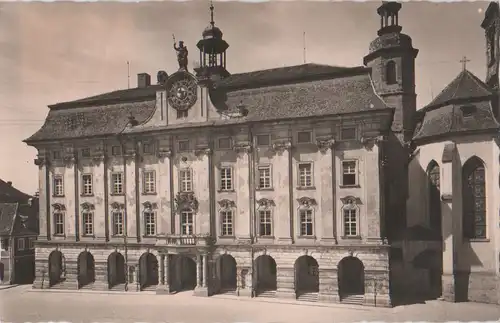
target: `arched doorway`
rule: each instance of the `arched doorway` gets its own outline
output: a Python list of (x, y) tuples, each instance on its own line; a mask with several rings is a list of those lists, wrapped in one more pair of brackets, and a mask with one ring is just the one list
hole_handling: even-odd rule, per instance
[(319, 293), (319, 267), (317, 262), (314, 258), (310, 256), (305, 255), (300, 257), (296, 260), (294, 265), (295, 273), (295, 288), (296, 296), (298, 297), (303, 294), (310, 293)]
[(277, 266), (275, 260), (271, 256), (267, 255), (260, 255), (255, 261), (255, 267), (256, 277), (255, 288), (257, 296), (265, 292), (270, 291), (276, 291), (277, 287)]
[(95, 279), (95, 267), (94, 258), (90, 252), (86, 251), (80, 253), (78, 257), (78, 288), (81, 288), (87, 285), (94, 283)]
[(52, 286), (57, 284), (63, 281), (63, 255), (60, 251), (56, 250), (55, 250), (50, 253), (49, 258), (49, 273), (48, 271), (49, 279), (49, 286)]
[(141, 289), (147, 289), (148, 287), (152, 287), (158, 285), (159, 276), (158, 273), (158, 262), (156, 258), (152, 253), (146, 252), (140, 257), (139, 262), (139, 281)]
[(364, 265), (357, 257), (349, 256), (344, 258), (339, 262), (338, 267), (338, 278), (339, 294), (341, 299), (349, 296), (356, 295), (362, 295), (365, 293), (364, 280)]
[(225, 254), (226, 255), (221, 255), (218, 259), (219, 274), (220, 282), (220, 292), (235, 291), (237, 288), (237, 270), (236, 261), (231, 255)]
[(115, 251), (109, 255), (107, 263), (108, 275), (108, 282), (109, 288), (111, 288), (118, 285), (125, 284), (126, 277), (125, 276), (125, 259), (121, 253)]
[(195, 260), (189, 256), (177, 255), (174, 259), (174, 277), (177, 278), (173, 280), (175, 285), (175, 290), (179, 291), (194, 290), (197, 285), (197, 265)]

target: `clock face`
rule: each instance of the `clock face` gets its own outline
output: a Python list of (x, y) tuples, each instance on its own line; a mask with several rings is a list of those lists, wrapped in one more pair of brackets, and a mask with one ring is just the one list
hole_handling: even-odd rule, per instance
[(175, 109), (180, 110), (187, 110), (193, 106), (197, 99), (197, 86), (195, 81), (189, 78), (184, 78), (174, 82), (170, 88), (168, 98), (169, 102)]

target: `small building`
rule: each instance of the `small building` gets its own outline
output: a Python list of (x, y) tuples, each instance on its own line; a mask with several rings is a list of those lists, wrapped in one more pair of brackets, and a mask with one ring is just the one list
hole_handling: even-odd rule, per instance
[(13, 187), (11, 182), (5, 182), (0, 179), (0, 283), (7, 284), (15, 284), (32, 283), (34, 278), (34, 267), (35, 255), (34, 242), (37, 238), (38, 234), (38, 199), (21, 192)]

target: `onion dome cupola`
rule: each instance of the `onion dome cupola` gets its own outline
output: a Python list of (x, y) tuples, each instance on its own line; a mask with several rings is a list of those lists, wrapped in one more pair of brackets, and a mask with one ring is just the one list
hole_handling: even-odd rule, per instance
[(221, 79), (230, 75), (230, 74), (226, 69), (226, 51), (230, 45), (222, 38), (223, 34), (220, 28), (215, 26), (214, 17), (214, 7), (212, 2), (210, 7), (211, 19), (210, 24), (204, 30), (202, 34), (202, 39), (196, 44), (200, 52), (200, 66), (195, 69), (197, 76), (200, 81), (209, 80), (215, 81)]
[(377, 13), (380, 17), (380, 28), (377, 33), (378, 37), (371, 42), (369, 48), (369, 53), (364, 58), (364, 65), (372, 69), (372, 80), (378, 95), (380, 95), (387, 105), (395, 110), (392, 127), (392, 131), (400, 134), (404, 142), (412, 138), (414, 122), (413, 120), (416, 109), (415, 76), (415, 59), (419, 50), (412, 47), (412, 39), (407, 35), (402, 33), (402, 27), (399, 20), (399, 12), (402, 6), (400, 2), (383, 2), (381, 6), (377, 9)]

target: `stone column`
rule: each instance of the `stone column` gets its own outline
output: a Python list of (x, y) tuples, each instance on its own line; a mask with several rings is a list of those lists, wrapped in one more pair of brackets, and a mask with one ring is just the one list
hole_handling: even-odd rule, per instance
[(206, 280), (206, 268), (205, 270), (206, 255), (203, 255), (203, 260), (205, 260), (202, 264), (202, 255), (198, 254), (197, 257), (196, 271), (197, 281), (197, 285), (195, 289), (194, 294), (196, 296), (208, 296), (208, 289), (205, 282)]
[[(290, 185), (293, 185), (293, 180), (288, 176), (290, 164), (291, 142), (288, 141), (274, 142), (270, 150), (275, 154), (273, 158), (273, 165), (279, 165), (280, 170), (278, 173), (277, 169), (273, 171), (273, 186), (287, 191), (287, 193), (283, 195), (278, 199), (275, 200), (274, 222), (273, 223), (275, 227), (275, 233), (278, 243), (289, 245), (292, 241), (291, 230), (292, 226), (293, 210), (290, 209), (290, 194), (288, 194)], [(275, 176), (281, 172), (282, 176)]]
[(201, 266), (202, 256), (198, 254), (197, 256), (196, 267), (197, 285), (196, 287), (201, 287), (202, 285), (202, 279)]
[(334, 152), (333, 152), (335, 141), (334, 139), (323, 138), (317, 140), (319, 158), (318, 157), (317, 173), (316, 177), (318, 184), (316, 184), (321, 193), (321, 199), (318, 201), (322, 216), (317, 218), (315, 232), (320, 232), (321, 242), (327, 244), (336, 243), (336, 217), (335, 204), (336, 206), (335, 196), (336, 174)]
[(338, 274), (337, 269), (332, 268), (324, 269), (320, 267), (319, 270), (319, 297), (320, 301), (325, 302), (339, 302), (338, 279)]
[(251, 227), (250, 222), (250, 171), (249, 155), (251, 151), (251, 147), (249, 143), (235, 145), (234, 149), (237, 153), (237, 158), (235, 170), (236, 172), (234, 187), (236, 191), (237, 201), (237, 214), (235, 214), (239, 225), (235, 225), (235, 236), (240, 240), (250, 241), (250, 232)]
[(164, 276), (165, 288), (168, 293), (170, 292), (170, 255), (167, 253), (164, 258)]
[(290, 268), (286, 267), (277, 267), (277, 291), (276, 296), (279, 298), (290, 298), (295, 299), (296, 297), (294, 288), (295, 284), (295, 272), (293, 267)]
[(203, 255), (202, 262), (202, 287), (207, 288), (207, 255)]
[[(159, 284), (157, 285), (156, 292), (157, 294), (161, 294), (165, 292), (166, 291), (165, 284), (165, 260), (166, 256), (162, 254), (159, 256), (159, 258), (160, 258), (158, 262), (159, 266)], [(157, 260), (158, 258), (158, 256), (157, 255)]]

